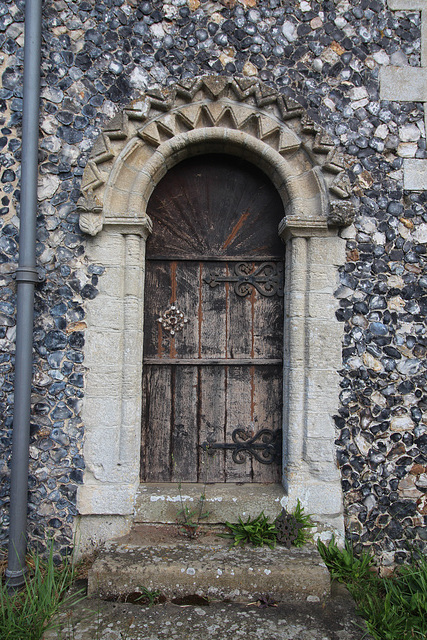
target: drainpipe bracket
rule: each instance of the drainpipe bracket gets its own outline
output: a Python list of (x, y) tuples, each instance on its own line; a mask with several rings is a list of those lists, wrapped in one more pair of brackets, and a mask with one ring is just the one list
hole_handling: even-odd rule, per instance
[(27, 267), (18, 267), (15, 272), (14, 277), (17, 282), (24, 282), (37, 284), (45, 281), (45, 275), (42, 269), (33, 267)]

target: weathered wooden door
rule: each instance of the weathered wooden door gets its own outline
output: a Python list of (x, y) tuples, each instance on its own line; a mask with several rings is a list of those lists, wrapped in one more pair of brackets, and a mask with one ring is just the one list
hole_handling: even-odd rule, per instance
[(235, 157), (214, 154), (191, 158), (174, 167), (157, 186), (149, 202), (148, 212), (153, 222), (153, 232), (147, 243), (143, 380), (142, 462), (141, 477), (144, 482), (186, 481), (191, 482), (277, 482), (280, 478), (282, 403), (283, 317), (283, 246), (278, 236), (278, 224), (283, 216), (283, 205), (271, 182), (260, 170)]

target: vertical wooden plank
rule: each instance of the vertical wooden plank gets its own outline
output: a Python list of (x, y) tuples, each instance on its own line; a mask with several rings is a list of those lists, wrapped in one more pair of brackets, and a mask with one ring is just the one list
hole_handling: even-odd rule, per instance
[[(253, 410), (251, 380), (249, 366), (229, 366), (228, 370), (226, 442), (232, 442), (232, 433), (237, 428), (242, 428), (250, 434), (252, 430)], [(230, 282), (228, 300), (228, 355), (230, 359), (243, 357), (250, 358), (253, 354), (253, 339), (252, 335), (254, 306), (253, 294), (242, 297), (236, 291), (236, 287)], [(252, 481), (252, 462), (250, 457), (246, 455), (243, 464), (237, 464), (233, 461), (232, 452), (227, 452), (226, 477), (228, 482), (245, 481)], [(236, 272), (236, 263), (228, 263), (229, 275), (233, 276)]]
[[(229, 366), (227, 376), (226, 399), (227, 413), (225, 441), (232, 443), (232, 433), (236, 428), (240, 428), (251, 431), (251, 391), (249, 367), (245, 366)], [(232, 453), (228, 451), (226, 457), (226, 482), (250, 482), (252, 479), (252, 464), (250, 458), (246, 457), (243, 464), (236, 464), (232, 458)]]
[(254, 357), (269, 358), (283, 358), (283, 296), (276, 295), (269, 297), (264, 296), (256, 291), (255, 311), (253, 319)]
[[(266, 428), (272, 431), (282, 428), (282, 368), (280, 365), (272, 366), (265, 366), (253, 367), (254, 372), (253, 379), (254, 413), (255, 427), (256, 431)], [(252, 467), (253, 469), (253, 482), (280, 482), (281, 472), (280, 462), (266, 465), (259, 462), (254, 459)]]
[[(225, 426), (226, 418), (226, 373), (223, 365), (209, 367), (205, 366), (199, 367), (199, 377), (200, 381), (199, 392), (200, 411), (199, 420), (200, 444), (204, 442), (214, 442), (221, 443), (225, 442), (226, 434)], [(201, 451), (199, 459), (199, 482), (225, 482), (225, 461), (228, 454), (224, 451), (216, 450), (213, 455)]]
[[(228, 326), (227, 349), (229, 359), (238, 358), (247, 358), (251, 357), (252, 347), (252, 329), (253, 323), (252, 314), (253, 308), (251, 299), (252, 295), (241, 296), (236, 293), (234, 284), (230, 283), (229, 288), (227, 316), (228, 314)], [(228, 274), (233, 276), (235, 272), (235, 265), (237, 264), (230, 261), (227, 265)]]
[[(218, 287), (212, 287), (204, 281), (215, 275), (224, 276), (226, 272), (226, 265), (218, 262), (205, 262), (200, 264), (200, 295), (199, 299), (200, 335), (199, 355), (204, 358), (226, 358), (227, 319), (226, 312), (228, 287), (221, 283)], [(200, 392), (200, 409), (199, 420), (200, 442), (224, 442), (226, 437), (225, 423), (226, 419), (226, 371), (222, 365), (209, 367), (203, 366), (199, 368)], [(225, 468), (226, 452), (218, 450), (213, 455), (206, 453), (201, 453), (199, 467), (199, 478), (201, 482), (225, 482)]]
[(141, 460), (142, 470), (141, 475), (145, 482), (167, 482), (171, 480), (170, 459), (170, 438), (171, 402), (170, 388), (171, 384), (171, 366), (145, 365), (143, 375), (143, 419)]
[(144, 357), (160, 357), (168, 355), (170, 337), (167, 331), (163, 331), (158, 319), (168, 307), (171, 294), (170, 266), (167, 262), (155, 261), (147, 262), (146, 269), (144, 322)]
[(175, 349), (177, 358), (198, 358), (199, 333), (198, 312), (199, 295), (198, 291), (199, 279), (199, 266), (197, 262), (191, 261), (177, 261), (175, 277), (176, 278), (175, 291), (176, 299), (172, 302), (186, 315), (188, 321), (180, 331), (176, 332), (174, 342)]
[(198, 482), (198, 461), (199, 451), (197, 415), (198, 409), (198, 377), (197, 368), (193, 366), (173, 366), (172, 403), (171, 447), (172, 467), (172, 482)]
[(216, 262), (200, 262), (200, 274), (199, 278), (200, 294), (199, 304), (200, 334), (200, 346), (199, 351), (200, 357), (209, 358), (226, 358), (226, 352), (227, 318), (226, 311), (228, 286), (222, 282), (213, 288), (204, 280), (217, 275), (222, 277), (225, 276), (227, 268), (224, 263)]

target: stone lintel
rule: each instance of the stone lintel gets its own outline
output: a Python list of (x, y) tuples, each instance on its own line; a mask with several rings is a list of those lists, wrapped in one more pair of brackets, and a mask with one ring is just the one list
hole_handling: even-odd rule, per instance
[(416, 191), (427, 190), (427, 159), (405, 159), (403, 167), (404, 171), (404, 189), (411, 191)]
[(410, 102), (427, 102), (427, 68), (423, 67), (414, 67), (406, 66), (402, 67), (392, 66), (388, 66), (380, 68), (380, 99), (384, 100)]

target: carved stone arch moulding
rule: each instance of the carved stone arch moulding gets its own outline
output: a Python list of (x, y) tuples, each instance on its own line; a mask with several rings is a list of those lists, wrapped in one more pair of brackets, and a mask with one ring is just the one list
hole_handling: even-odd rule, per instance
[(107, 125), (95, 143), (83, 176), (82, 195), (78, 203), (81, 230), (95, 236), (105, 224), (144, 225), (147, 202), (156, 184), (174, 164), (191, 155), (220, 152), (244, 157), (266, 172), (280, 193), (286, 210), (285, 227), (324, 229), (350, 224), (354, 211), (349, 200), (351, 189), (343, 158), (328, 135), (304, 111), (298, 103), (279, 94), (269, 87), (253, 79), (204, 76), (187, 82), (182, 82), (167, 90), (148, 92), (114, 117)]
[(146, 212), (147, 204), (156, 185), (169, 169), (187, 157), (208, 153), (223, 153), (239, 156), (258, 166), (271, 179), (283, 201), (285, 214), (278, 231), (286, 244), (284, 354), (284, 454), (283, 469), (284, 501), (293, 507), (299, 499), (320, 524), (341, 534), (343, 527), (341, 481), (335, 458), (333, 417), (339, 405), (342, 327), (335, 318), (336, 301), (333, 294), (338, 284), (337, 267), (345, 263), (345, 241), (338, 236), (336, 228), (351, 223), (353, 210), (344, 159), (325, 132), (305, 114), (300, 105), (253, 79), (213, 77), (208, 76), (177, 84), (169, 90), (148, 92), (113, 118), (96, 141), (84, 173), (79, 208), (81, 229), (89, 235), (86, 245), (88, 259), (106, 268), (98, 283), (99, 295), (86, 303), (87, 321), (85, 352), (86, 378), (83, 404), (85, 475), (78, 492), (82, 548), (86, 541), (110, 538), (125, 533), (138, 506), (139, 454), (141, 435), (141, 379), (144, 303), (145, 241), (152, 228)]

